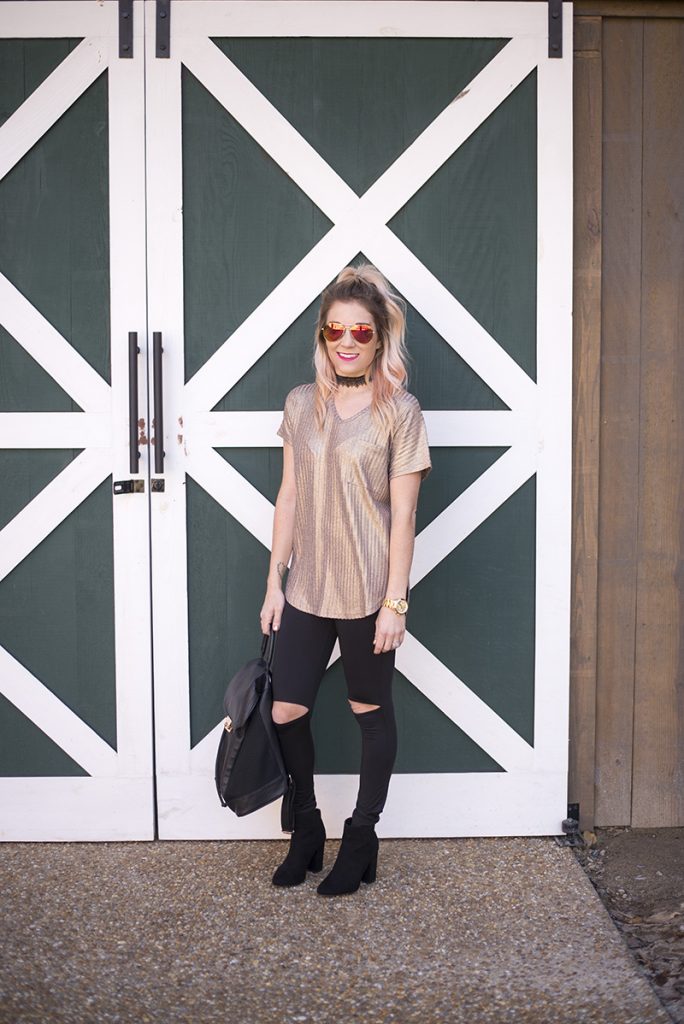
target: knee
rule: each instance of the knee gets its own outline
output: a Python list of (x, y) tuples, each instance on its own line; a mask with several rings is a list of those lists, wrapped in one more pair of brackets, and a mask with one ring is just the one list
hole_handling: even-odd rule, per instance
[(299, 704), (279, 701), (273, 701), (272, 710), (272, 720), (277, 724), (285, 724), (304, 716), (309, 710), (307, 707)]
[(378, 709), (379, 705), (368, 704), (348, 699), (350, 705), (352, 710), (355, 714), (359, 714)]

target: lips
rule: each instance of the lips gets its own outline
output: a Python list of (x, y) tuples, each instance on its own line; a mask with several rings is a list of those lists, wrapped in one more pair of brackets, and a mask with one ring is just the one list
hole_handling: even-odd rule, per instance
[(339, 352), (337, 354), (339, 358), (346, 362), (350, 362), (354, 360), (358, 357), (358, 353), (354, 354), (346, 355)]

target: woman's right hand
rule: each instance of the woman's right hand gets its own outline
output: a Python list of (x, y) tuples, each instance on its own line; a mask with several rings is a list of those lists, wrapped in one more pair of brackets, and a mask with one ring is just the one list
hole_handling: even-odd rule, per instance
[(262, 633), (269, 636), (271, 625), (275, 632), (280, 628), (280, 624), (285, 603), (285, 597), (281, 587), (275, 587), (267, 590), (260, 614), (260, 621)]

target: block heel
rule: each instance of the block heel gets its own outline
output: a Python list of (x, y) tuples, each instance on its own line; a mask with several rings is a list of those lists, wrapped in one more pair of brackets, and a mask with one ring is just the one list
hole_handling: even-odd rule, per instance
[(323, 843), (318, 850), (315, 851), (308, 865), (308, 870), (315, 874), (322, 870), (325, 844)]
[(374, 857), (369, 864), (364, 873), (361, 880), (365, 883), (369, 884), (375, 882), (377, 870), (377, 851)]

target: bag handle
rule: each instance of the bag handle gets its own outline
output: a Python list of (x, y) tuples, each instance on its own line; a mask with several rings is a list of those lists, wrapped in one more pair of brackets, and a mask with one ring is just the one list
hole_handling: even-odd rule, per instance
[(274, 631), (271, 624), (269, 635), (262, 634), (261, 657), (266, 661), (269, 671), (272, 667), (272, 663), (275, 650), (275, 646), (278, 634), (275, 630)]

